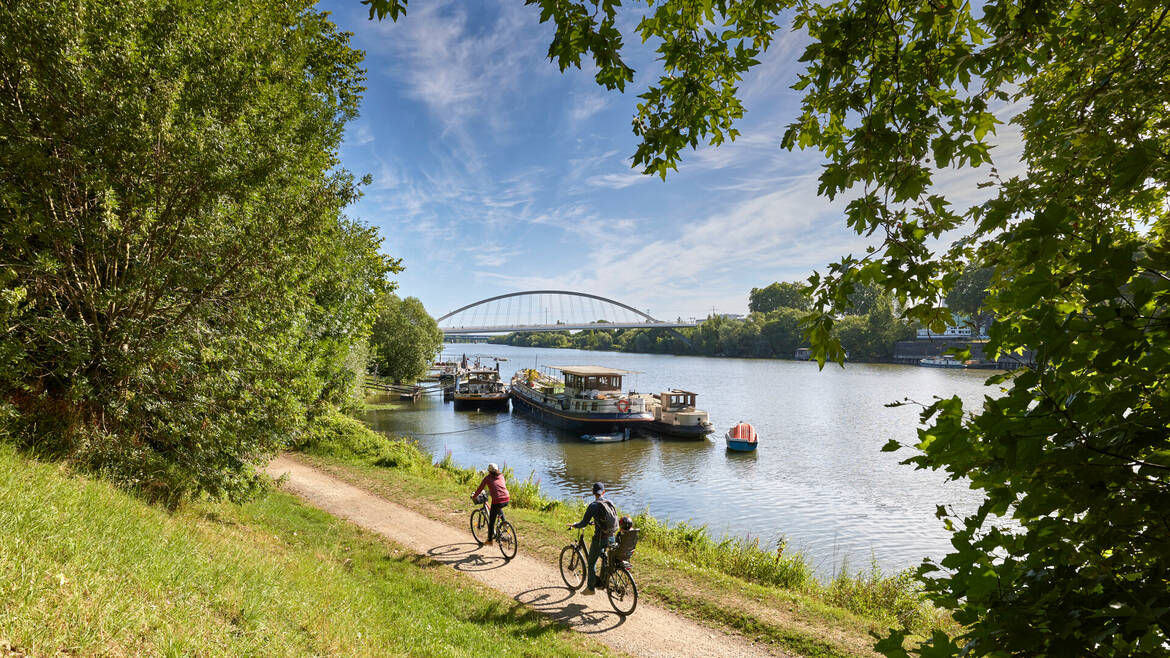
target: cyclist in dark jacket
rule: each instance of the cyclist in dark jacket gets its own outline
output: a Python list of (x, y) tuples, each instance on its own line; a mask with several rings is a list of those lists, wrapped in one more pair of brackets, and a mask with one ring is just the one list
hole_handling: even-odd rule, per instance
[(607, 504), (612, 511), (612, 502), (604, 498), (605, 488), (601, 482), (594, 482), (592, 489), (595, 500), (588, 505), (581, 521), (575, 524), (569, 524), (568, 528), (583, 528), (593, 522), (595, 528), (591, 541), (587, 558), (588, 575), (587, 588), (581, 592), (586, 595), (594, 595), (597, 578), (595, 566), (603, 550), (609, 546), (613, 538), (612, 530), (607, 531), (604, 527), (603, 520), (611, 512), (606, 509)]

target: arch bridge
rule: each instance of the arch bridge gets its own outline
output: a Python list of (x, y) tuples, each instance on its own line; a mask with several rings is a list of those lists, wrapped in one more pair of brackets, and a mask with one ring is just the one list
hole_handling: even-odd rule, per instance
[(633, 306), (605, 297), (588, 293), (563, 290), (531, 290), (498, 295), (466, 305), (436, 319), (445, 336), (472, 335), (495, 333), (649, 328), (672, 329), (697, 326), (695, 319), (672, 321), (659, 320)]

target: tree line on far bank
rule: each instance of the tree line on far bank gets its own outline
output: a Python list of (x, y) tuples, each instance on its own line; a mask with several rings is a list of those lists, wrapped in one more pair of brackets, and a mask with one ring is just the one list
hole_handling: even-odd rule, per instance
[[(599, 329), (575, 332), (515, 333), (493, 339), (493, 343), (526, 347), (557, 348), (685, 355), (793, 359), (798, 349), (809, 345), (806, 320), (812, 305), (807, 286), (800, 282), (773, 282), (762, 288), (752, 288), (749, 294), (749, 314), (741, 319), (713, 314), (696, 327), (673, 330), (659, 329), (603, 329), (605, 321), (599, 321)], [(848, 297), (848, 307), (834, 322), (833, 331), (852, 361), (883, 361), (892, 359), (897, 341), (913, 339), (919, 325), (902, 319), (891, 295), (874, 286), (858, 285)], [(986, 330), (993, 318), (983, 307), (990, 283), (992, 268), (969, 264), (962, 272), (953, 290), (946, 295), (947, 317), (953, 312), (963, 316), (977, 335)]]
[[(675, 330), (655, 329), (601, 329), (576, 332), (516, 333), (498, 338), (492, 342), (522, 346), (686, 355), (793, 359), (797, 349), (808, 345), (802, 322), (807, 315), (811, 302), (800, 282), (777, 282), (763, 288), (752, 288), (749, 298), (749, 314), (741, 319), (712, 314), (696, 327)], [(853, 308), (838, 320), (835, 328), (852, 360), (884, 360), (892, 357), (895, 342), (914, 337), (914, 327), (898, 318), (891, 298), (872, 287), (855, 291)]]

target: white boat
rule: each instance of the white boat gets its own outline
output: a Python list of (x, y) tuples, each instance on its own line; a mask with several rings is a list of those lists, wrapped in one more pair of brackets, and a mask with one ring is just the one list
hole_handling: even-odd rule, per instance
[(919, 365), (924, 367), (947, 368), (965, 368), (966, 364), (964, 361), (942, 356), (936, 357), (927, 357), (920, 360)]

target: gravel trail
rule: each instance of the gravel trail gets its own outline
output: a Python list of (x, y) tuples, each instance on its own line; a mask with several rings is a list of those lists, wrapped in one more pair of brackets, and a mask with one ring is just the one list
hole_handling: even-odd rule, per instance
[(479, 547), (470, 534), (465, 515), (459, 516), (463, 527), (456, 528), (428, 518), (283, 455), (272, 461), (266, 471), (274, 477), (288, 476), (283, 488), (321, 509), (385, 537), (413, 551), (451, 567), (515, 599), (519, 603), (562, 622), (574, 630), (591, 635), (616, 650), (638, 656), (700, 656), (743, 657), (787, 655), (769, 652), (766, 648), (703, 626), (669, 611), (639, 601), (636, 612), (624, 619), (613, 611), (603, 590), (589, 597), (565, 588), (556, 568), (524, 555), (523, 528), (518, 529), (520, 552), (511, 562), (505, 562), (496, 547)]

